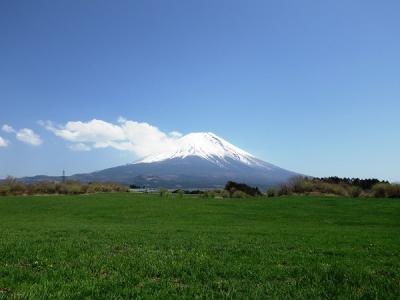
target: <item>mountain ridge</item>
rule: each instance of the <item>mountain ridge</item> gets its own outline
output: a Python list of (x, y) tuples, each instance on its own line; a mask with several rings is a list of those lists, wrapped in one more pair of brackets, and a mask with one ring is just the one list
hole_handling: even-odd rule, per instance
[(190, 133), (182, 137), (176, 141), (176, 146), (174, 150), (158, 154), (148, 156), (135, 163), (151, 163), (173, 158), (185, 158), (189, 156), (198, 156), (207, 160), (216, 162), (214, 158), (223, 159), (227, 157), (241, 161), (247, 164), (257, 164), (254, 156), (247, 152), (235, 146), (222, 138), (211, 132), (193, 132), (195, 133)]
[[(264, 188), (280, 184), (299, 174), (283, 169), (270, 163), (261, 160), (210, 132), (197, 132), (188, 134), (177, 139), (175, 147), (166, 151), (151, 155), (133, 163), (84, 174), (76, 174), (68, 177), (68, 179), (79, 180), (83, 182), (110, 181), (126, 184), (133, 184), (138, 186), (176, 188), (222, 188), (227, 181), (236, 181)], [(24, 181), (36, 181), (35, 177), (26, 177)], [(62, 177), (48, 177), (53, 181)], [(41, 175), (37, 178), (44, 179)]]

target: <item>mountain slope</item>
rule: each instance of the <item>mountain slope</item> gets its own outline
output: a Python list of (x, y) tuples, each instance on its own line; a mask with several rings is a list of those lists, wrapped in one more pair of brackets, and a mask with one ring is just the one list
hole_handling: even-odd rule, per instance
[(182, 138), (177, 141), (176, 149), (159, 154), (147, 157), (139, 161), (138, 163), (151, 163), (176, 158), (181, 158), (183, 159), (190, 156), (194, 156), (199, 157), (219, 165), (221, 161), (224, 161), (229, 158), (243, 163), (249, 165), (258, 165), (257, 159), (252, 155), (210, 132), (206, 133), (198, 132), (200, 133), (191, 133), (182, 137)]
[(95, 181), (110, 181), (152, 187), (183, 188), (221, 188), (228, 180), (238, 181), (264, 188), (268, 186), (280, 184), (297, 174), (258, 159), (249, 153), (233, 145), (212, 133), (199, 133), (187, 134), (176, 141), (176, 147), (172, 150), (149, 156), (134, 163), (107, 169), (87, 174), (76, 174), (68, 178), (86, 182)]

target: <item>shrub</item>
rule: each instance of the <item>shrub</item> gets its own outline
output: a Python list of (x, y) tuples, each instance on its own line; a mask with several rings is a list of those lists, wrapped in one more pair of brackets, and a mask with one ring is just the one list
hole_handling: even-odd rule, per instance
[(217, 192), (212, 190), (208, 190), (210, 191), (205, 191), (202, 196), (205, 198), (214, 198), (217, 194)]
[(317, 193), (324, 194), (329, 194), (336, 195), (347, 196), (351, 193), (352, 189), (350, 185), (343, 183), (336, 184), (318, 180), (314, 179), (309, 179), (302, 177), (296, 177), (288, 181), (288, 183), (281, 185), (277, 193), (280, 196), (287, 195), (291, 195), (292, 193), (301, 194)]
[(11, 194), (16, 195), (21, 195), (25, 194), (25, 188), (23, 184), (18, 183), (13, 186), (11, 186)]
[(179, 198), (183, 198), (184, 194), (184, 191), (180, 189), (176, 192)]
[(236, 190), (238, 191), (236, 191), (232, 194), (232, 198), (245, 198), (249, 197), (249, 195), (242, 191)]
[(81, 193), (85, 194), (88, 193), (89, 187), (89, 185), (87, 184), (82, 184), (81, 187)]
[(356, 198), (357, 198), (361, 195), (362, 191), (362, 189), (360, 187), (356, 186), (354, 187), (352, 187), (351, 190), (351, 197)]
[(29, 194), (52, 194), (56, 193), (56, 183), (52, 182), (42, 181), (44, 182), (39, 182), (26, 185), (26, 193)]
[(290, 195), (292, 194), (292, 190), (291, 186), (287, 185), (289, 184), (284, 184), (282, 185), (281, 185), (278, 191), (278, 194), (279, 196)]
[(336, 176), (330, 176), (332, 177), (320, 178), (313, 178), (312, 180), (314, 181), (330, 183), (335, 184), (344, 184), (350, 186), (355, 186), (359, 187), (363, 190), (371, 190), (373, 186), (379, 183), (388, 183), (387, 181), (383, 181), (373, 178), (368, 179), (350, 178), (340, 178)]
[(229, 191), (225, 190), (222, 190), (220, 194), (221, 196), (221, 197), (225, 198), (229, 198), (230, 196), (230, 195)]
[(127, 191), (127, 188), (121, 185), (113, 183), (99, 183), (83, 184), (77, 181), (69, 181), (61, 183), (57, 182), (44, 181), (31, 183), (27, 184), (28, 183), (19, 182), (15, 179), (10, 177), (0, 183), (0, 195), (19, 195), (50, 194), (81, 194), (85, 193), (106, 192), (120, 192)]
[[(375, 184), (372, 188), (372, 193), (368, 190), (364, 190), (364, 191), (360, 188), (359, 188), (355, 191), (356, 190), (354, 189), (358, 187), (353, 187), (350, 194), (354, 197), (355, 196), (357, 196), (356, 197), (360, 195), (369, 196), (373, 195), (374, 197), (381, 198), (386, 198), (384, 197), (393, 198), (400, 198), (400, 184), (396, 184), (384, 183), (380, 182), (382, 183)], [(358, 195), (353, 195), (355, 194), (353, 193), (358, 193)]]
[(388, 188), (388, 184), (384, 183), (379, 183), (375, 185), (374, 184), (373, 189), (372, 187), (374, 197), (381, 198), (386, 197), (386, 192)]
[(267, 196), (270, 197), (275, 197), (277, 193), (276, 189), (272, 187), (271, 187), (267, 189)]
[(82, 187), (78, 184), (71, 184), (67, 185), (67, 193), (70, 194), (75, 195), (80, 194), (82, 193), (81, 188)]
[(290, 179), (288, 183), (293, 193), (304, 193), (306, 190), (306, 184), (305, 186), (306, 179), (303, 177), (295, 177), (291, 179)]
[(10, 195), (10, 190), (11, 190), (9, 186), (4, 184), (0, 185), (0, 194), (1, 196), (5, 196)]
[(252, 187), (246, 184), (242, 183), (237, 183), (232, 181), (228, 181), (224, 189), (230, 192), (231, 196), (236, 192), (234, 191), (241, 191), (248, 195), (253, 196), (261, 196), (262, 194), (257, 187)]
[(216, 190), (207, 190), (209, 191), (205, 191), (202, 196), (205, 198), (215, 198), (215, 197), (220, 195), (220, 191)]
[(331, 194), (343, 196), (347, 196), (348, 194), (347, 190), (342, 185), (329, 183), (320, 183), (317, 187), (319, 192), (327, 194)]
[(56, 192), (57, 190), (59, 194), (67, 194), (68, 191), (67, 186), (65, 183), (60, 183), (62, 184), (57, 185)]
[(160, 198), (161, 197), (167, 197), (168, 195), (168, 190), (164, 188), (161, 188), (159, 191)]
[(209, 195), (207, 191), (206, 191), (201, 194), (200, 195), (201, 198), (209, 198)]
[(388, 184), (386, 188), (386, 193), (387, 197), (392, 198), (400, 198), (400, 184)]

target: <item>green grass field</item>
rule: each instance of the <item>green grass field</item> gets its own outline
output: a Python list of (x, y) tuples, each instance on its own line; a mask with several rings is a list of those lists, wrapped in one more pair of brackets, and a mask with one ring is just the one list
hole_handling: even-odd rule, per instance
[(108, 194), (86, 196), (41, 196), (0, 198), (0, 298), (93, 298), (97, 299), (140, 298), (261, 298), (302, 299), (319, 298), (337, 299), (361, 298), (400, 299), (400, 200), (299, 197), (229, 200), (207, 199), (190, 197), (165, 199), (156, 195)]

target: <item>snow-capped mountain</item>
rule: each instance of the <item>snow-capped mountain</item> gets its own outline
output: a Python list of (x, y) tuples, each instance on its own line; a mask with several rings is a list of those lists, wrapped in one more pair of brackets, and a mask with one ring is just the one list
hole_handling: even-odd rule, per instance
[(258, 160), (253, 156), (247, 152), (233, 145), (225, 140), (210, 132), (200, 132), (196, 133), (191, 133), (184, 136), (179, 139), (176, 144), (176, 149), (158, 154), (149, 156), (135, 163), (151, 163), (158, 162), (170, 159), (179, 158), (183, 159), (192, 156), (198, 157), (206, 160), (220, 166), (223, 166), (223, 162), (227, 162), (227, 159), (231, 159), (248, 165), (252, 165), (256, 166), (260, 165)]
[(199, 132), (186, 135), (178, 139), (174, 148), (149, 156), (133, 163), (86, 174), (76, 174), (68, 178), (86, 182), (103, 181), (111, 181), (126, 184), (134, 184), (139, 186), (196, 189), (201, 188), (221, 188), (230, 180), (245, 183), (262, 188), (279, 184), (298, 174), (281, 168), (261, 160), (212, 133)]

